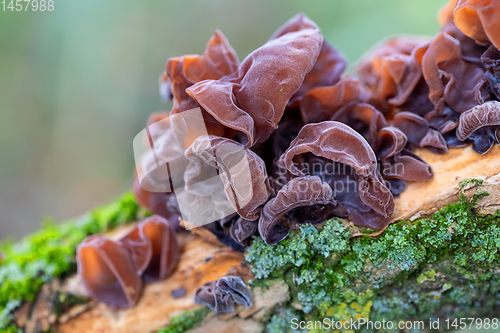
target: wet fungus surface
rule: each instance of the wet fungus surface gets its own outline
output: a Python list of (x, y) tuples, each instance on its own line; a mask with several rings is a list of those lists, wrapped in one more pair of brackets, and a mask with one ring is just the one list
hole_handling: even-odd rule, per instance
[(201, 286), (195, 291), (194, 302), (197, 304), (208, 306), (211, 310), (220, 313), (224, 313), (233, 312), (235, 304), (240, 304), (248, 308), (252, 306), (252, 294), (250, 289), (239, 276), (226, 276), (214, 281), (208, 282)]
[(80, 245), (77, 252), (78, 268), (78, 274), (85, 289), (91, 297), (112, 307), (118, 308), (123, 307), (129, 307), (135, 305), (139, 299), (142, 287), (142, 280), (137, 272), (134, 259), (129, 251), (119, 243), (99, 235), (96, 235), (87, 237)]
[[(487, 1), (451, 1), (440, 13), (441, 31), (433, 38), (407, 36), (390, 38), (369, 51), (358, 64), (354, 75), (345, 75), (346, 63), (345, 57), (324, 39), (318, 26), (302, 14), (298, 14), (277, 30), (265, 44), (250, 54), (240, 63), (224, 35), (219, 30), (214, 33), (202, 56), (187, 56), (170, 59), (161, 80), (164, 95), (174, 100), (171, 114), (178, 114), (192, 107), (200, 107), (209, 136), (193, 140), (185, 152), (187, 158), (200, 160), (186, 168), (185, 177), (193, 182), (200, 179), (200, 165), (207, 164), (216, 169), (223, 182), (225, 195), (236, 212), (206, 226), (226, 244), (238, 249), (246, 246), (253, 235), (258, 234), (269, 244), (274, 244), (304, 223), (319, 223), (332, 216), (345, 217), (358, 226), (382, 230), (389, 223), (394, 209), (394, 198), (404, 190), (407, 181), (429, 181), (433, 175), (431, 168), (411, 150), (418, 146), (443, 155), (450, 148), (471, 145), (478, 154), (485, 154), (499, 139), (500, 56), (495, 17), (498, 5)], [(179, 215), (172, 193), (148, 193), (139, 187), (135, 191), (138, 200), (148, 208), (166, 217)], [(250, 177), (238, 171), (240, 160), (248, 161)], [(192, 209), (197, 210), (197, 202), (193, 201)], [(236, 154), (230, 147), (239, 147)]]
[(178, 262), (180, 251), (175, 232), (167, 220), (160, 216), (154, 215), (138, 223), (127, 235), (116, 241), (101, 235), (93, 235), (86, 238), (79, 246), (77, 252), (78, 275), (89, 296), (114, 308), (126, 308), (136, 304), (141, 293), (143, 282), (154, 281), (164, 279), (170, 275)]
[[(334, 216), (345, 218), (357, 226), (381, 230), (389, 224), (395, 208), (394, 198), (404, 191), (407, 182), (423, 182), (432, 179), (433, 172), (428, 164), (413, 152), (414, 147), (426, 148), (437, 154), (446, 154), (449, 149), (470, 145), (477, 154), (484, 154), (500, 140), (500, 2), (481, 0), (452, 0), (440, 11), (441, 30), (432, 38), (405, 36), (390, 38), (377, 45), (362, 58), (352, 76), (345, 73), (347, 65), (345, 57), (324, 39), (318, 26), (303, 14), (296, 15), (276, 31), (266, 43), (248, 55), (241, 63), (223, 33), (217, 30), (210, 39), (203, 54), (170, 58), (160, 81), (161, 97), (174, 101), (171, 112), (151, 115), (148, 124), (150, 141), (159, 140), (157, 154), (170, 155), (174, 140), (182, 149), (182, 168), (172, 169), (169, 177), (152, 181), (177, 188), (191, 199), (189, 209), (203, 216), (217, 216), (205, 228), (213, 232), (222, 243), (242, 251), (256, 235), (269, 245), (276, 244), (306, 223), (319, 224)], [(178, 249), (174, 231), (180, 218), (187, 220), (178, 202), (178, 192), (152, 191), (143, 187), (136, 177), (133, 188), (138, 203), (158, 215), (143, 222), (118, 242), (94, 235), (83, 242), (78, 253), (80, 275), (90, 295), (115, 307), (131, 306), (137, 301), (142, 281), (163, 279), (171, 273), (178, 259)], [(251, 307), (251, 295), (240, 278), (227, 277), (205, 284), (196, 291), (195, 301), (219, 312), (232, 312), (236, 303)], [(180, 115), (194, 108), (199, 108), (206, 131), (205, 135), (179, 137), (185, 125), (164, 131), (152, 129), (152, 125), (173, 115)], [(219, 177), (219, 188), (206, 180)]]

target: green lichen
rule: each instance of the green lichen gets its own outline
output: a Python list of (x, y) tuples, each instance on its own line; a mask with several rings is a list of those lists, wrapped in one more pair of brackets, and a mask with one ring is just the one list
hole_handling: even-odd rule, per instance
[(51, 221), (45, 221), (42, 230), (28, 236), (19, 242), (7, 241), (0, 245), (0, 251), (2, 255), (2, 260), (0, 264), (0, 330), (6, 329), (12, 319), (11, 312), (24, 301), (32, 301), (44, 283), (56, 277), (60, 277), (75, 272), (76, 268), (75, 256), (76, 248), (83, 239), (89, 235), (106, 231), (143, 217), (148, 214), (139, 208), (131, 193), (127, 193), (112, 204), (95, 210), (79, 219), (60, 224), (56, 224)]
[[(497, 294), (496, 286), (500, 284), (489, 267), (500, 267), (500, 213), (486, 216), (477, 216), (473, 206), (478, 197), (469, 202), (463, 194), (458, 202), (450, 204), (429, 217), (410, 222), (403, 221), (391, 225), (379, 236), (348, 239), (348, 233), (340, 220), (329, 220), (320, 228), (307, 225), (302, 227), (276, 246), (268, 246), (258, 238), (247, 251), (247, 259), (251, 264), (256, 278), (254, 285), (270, 277), (282, 277), (289, 285), (292, 298), (288, 306), (296, 308), (308, 320), (329, 316), (341, 321), (359, 318), (382, 318), (395, 321), (411, 318), (431, 318), (445, 304), (463, 304), (462, 314), (470, 310), (470, 301), (477, 299), (476, 295)], [(470, 279), (469, 285), (457, 287), (461, 279)], [(479, 185), (481, 180), (468, 180)], [(270, 319), (276, 324), (280, 318)]]
[(169, 326), (159, 330), (158, 333), (182, 333), (187, 331), (199, 325), (206, 317), (210, 312), (207, 307), (202, 307), (193, 310), (187, 311), (178, 316), (171, 319)]
[(266, 325), (265, 331), (268, 333), (296, 333), (303, 332), (305, 331), (293, 329), (291, 323), (294, 318), (300, 318), (301, 314), (296, 311), (292, 309), (280, 309), (273, 313)]
[(424, 270), (432, 270), (436, 271), (435, 279), (420, 282), (415, 279), (401, 280), (390, 286), (379, 291), (374, 299), (370, 320), (383, 320), (397, 322), (401, 320), (427, 320), (431, 318), (442, 318), (442, 322), (445, 318), (487, 317), (492, 318), (499, 315), (496, 296), (500, 290), (500, 280), (495, 277), (487, 281), (475, 279), (482, 273), (478, 271), (467, 271), (453, 263), (453, 255), (449, 254), (430, 264), (425, 265)]
[[(496, 265), (500, 265), (500, 227), (493, 225), (483, 230), (479, 230), (470, 240), (466, 246), (458, 250), (455, 260), (455, 263), (467, 269), (477, 269), (479, 268), (488, 269), (488, 267), (495, 267)], [(488, 278), (489, 274), (484, 274), (481, 276)]]
[(325, 222), (322, 227), (316, 228), (310, 225), (304, 225), (298, 231), (292, 232), (291, 236), (275, 246), (267, 246), (261, 238), (255, 238), (254, 242), (248, 249), (246, 256), (246, 260), (253, 263), (253, 273), (257, 279), (267, 278), (275, 271), (279, 268), (287, 266), (308, 267), (315, 264), (311, 259), (318, 257), (326, 258), (333, 252), (340, 254), (347, 250), (347, 246), (349, 238), (349, 233), (339, 220), (332, 219)]

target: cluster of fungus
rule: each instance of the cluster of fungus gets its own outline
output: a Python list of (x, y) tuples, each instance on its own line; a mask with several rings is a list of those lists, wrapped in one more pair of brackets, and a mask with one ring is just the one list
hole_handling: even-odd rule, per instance
[(114, 308), (123, 308), (135, 305), (140, 297), (143, 282), (163, 280), (172, 273), (178, 262), (180, 251), (175, 232), (168, 221), (160, 216), (154, 215), (139, 223), (125, 236), (118, 240), (113, 240), (101, 235), (93, 235), (86, 238), (79, 246), (77, 250), (78, 274), (83, 285), (89, 296)]
[[(214, 32), (203, 54), (170, 58), (160, 81), (161, 96), (174, 101), (170, 113), (156, 113), (149, 118), (148, 125), (176, 114), (196, 108), (200, 108), (208, 135), (181, 139), (188, 162), (183, 172), (162, 180), (171, 184), (182, 178), (187, 190), (195, 193), (193, 209), (214, 190), (207, 186), (195, 187), (205, 164), (215, 167), (223, 182), (223, 191), (236, 212), (204, 226), (229, 246), (242, 251), (256, 233), (268, 244), (276, 244), (288, 236), (289, 231), (305, 223), (318, 224), (334, 216), (347, 218), (356, 225), (381, 230), (390, 223), (395, 204), (394, 198), (404, 190), (408, 181), (429, 181), (433, 176), (430, 166), (412, 151), (416, 147), (424, 147), (438, 154), (444, 154), (451, 148), (472, 144), (472, 150), (484, 155), (500, 138), (500, 1), (478, 0), (451, 0), (440, 12), (441, 31), (431, 39), (404, 36), (388, 39), (375, 47), (356, 65), (356, 75), (346, 75), (346, 59), (324, 39), (318, 26), (302, 14), (298, 14), (277, 30), (265, 44), (240, 61), (221, 31)], [(172, 272), (180, 256), (174, 230), (182, 216), (174, 192), (151, 192), (143, 188), (137, 176), (132, 187), (138, 203), (156, 214), (140, 223), (127, 235), (116, 241), (99, 235), (87, 237), (77, 249), (78, 273), (90, 296), (113, 307), (127, 307), (137, 303), (143, 281), (164, 279)], [(196, 292), (195, 303), (207, 305), (216, 312), (231, 312), (236, 304), (251, 306), (251, 293), (242, 280), (236, 277), (225, 277), (200, 287)], [(155, 135), (163, 141), (160, 153), (169, 154), (169, 142), (176, 139), (175, 127)], [(238, 168), (242, 158), (250, 169), (250, 177)]]
[[(201, 110), (209, 136), (191, 140), (185, 154), (199, 153), (204, 141), (209, 140), (213, 147), (236, 146), (241, 148), (251, 162), (251, 180), (234, 171), (225, 179), (224, 188), (227, 196), (239, 196), (244, 188), (251, 189), (252, 198), (245, 205), (232, 201), (236, 213), (206, 226), (226, 244), (238, 249), (244, 248), (254, 234), (259, 234), (267, 244), (275, 244), (287, 237), (288, 231), (306, 223), (318, 224), (332, 216), (348, 218), (356, 225), (380, 230), (389, 224), (394, 210), (394, 198), (404, 190), (408, 181), (428, 181), (433, 177), (432, 168), (412, 151), (416, 147), (425, 147), (438, 154), (444, 154), (451, 148), (471, 144), (475, 152), (484, 155), (500, 138), (500, 26), (496, 18), (500, 17), (500, 2), (483, 0), (452, 0), (440, 13), (441, 31), (431, 39), (416, 37), (394, 37), (382, 42), (367, 54), (356, 67), (356, 75), (345, 75), (346, 59), (324, 39), (317, 25), (300, 13), (279, 28), (265, 44), (250, 54), (241, 63), (221, 31), (215, 31), (202, 55), (190, 55), (169, 59), (160, 81), (162, 97), (174, 100), (171, 113), (158, 113), (150, 116), (149, 125), (159, 120), (197, 107)], [(169, 219), (181, 216), (173, 193), (149, 192), (143, 189), (136, 178), (134, 191), (137, 201), (148, 209)], [(212, 159), (212, 164), (224, 172), (225, 162), (224, 149), (219, 149), (220, 153)], [(194, 173), (186, 168), (184, 180)]]

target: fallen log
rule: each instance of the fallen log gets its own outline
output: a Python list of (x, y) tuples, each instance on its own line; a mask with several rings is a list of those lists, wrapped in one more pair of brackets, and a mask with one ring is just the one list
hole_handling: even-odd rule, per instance
[[(88, 302), (65, 309), (63, 313), (54, 314), (47, 301), (57, 292), (74, 297), (85, 297), (75, 276), (51, 286), (52, 291), (41, 291), (30, 312), (26, 306), (19, 309), (16, 316), (18, 323), (25, 327), (27, 332), (35, 332), (50, 326), (58, 332), (154, 332), (165, 327), (184, 331), (189, 329), (193, 332), (258, 332), (266, 328), (270, 330), (278, 322), (290, 324), (287, 317), (303, 308), (297, 301), (297, 293), (294, 289), (296, 276), (277, 279), (270, 278), (254, 279), (254, 305), (249, 310), (239, 307), (231, 314), (215, 314), (193, 303), (194, 290), (202, 284), (228, 274), (240, 275), (247, 281), (254, 278), (245, 261), (244, 255), (198, 235), (186, 233), (181, 235), (182, 254), (179, 266), (175, 273), (166, 280), (147, 285), (138, 306), (129, 309), (115, 310), (94, 302)], [(451, 203), (459, 201), (461, 194), (474, 203), (474, 213), (481, 215), (494, 213), (500, 206), (500, 148), (497, 144), (485, 156), (478, 156), (468, 147), (461, 149), (451, 149), (447, 155), (437, 155), (424, 150), (418, 150), (417, 154), (427, 161), (434, 171), (434, 179), (424, 183), (410, 183), (405, 191), (396, 201), (396, 209), (393, 222), (404, 220), (401, 224), (418, 224), (421, 217), (428, 216)], [(474, 279), (487, 271), (483, 267), (464, 273), (456, 264), (456, 256), (447, 253), (433, 260), (422, 261), (407, 271), (398, 268), (390, 270), (385, 267), (369, 267), (372, 276), (378, 276), (387, 281), (378, 289), (377, 296), (357, 306), (362, 308), (358, 314), (363, 315), (366, 308), (372, 308), (370, 318), (381, 318), (388, 314), (377, 310), (376, 302), (394, 302), (395, 295), (419, 294), (425, 302), (433, 303), (454, 286)], [(463, 313), (486, 315), (495, 310), (495, 306), (482, 307), (486, 312), (460, 306), (447, 305), (435, 313), (437, 317), (451, 314), (450, 310), (460, 308)], [(492, 287), (490, 291), (474, 291), (479, 304), (490, 304), (491, 295), (496, 289)], [(176, 298), (171, 293), (178, 288), (185, 288), (185, 296)], [(377, 289), (372, 279), (357, 281), (359, 285), (368, 284)], [(127, 231), (126, 227), (113, 232), (115, 238)], [(359, 299), (362, 293), (359, 288), (352, 288)], [(412, 302), (407, 296), (398, 298), (407, 301), (406, 306)], [(329, 308), (338, 310), (344, 301)], [(324, 262), (339, 260), (329, 256)], [(492, 265), (492, 271), (500, 271), (499, 267)], [(417, 277), (402, 283), (409, 276)], [(493, 283), (490, 276), (485, 283)], [(417, 316), (410, 311), (408, 317)]]

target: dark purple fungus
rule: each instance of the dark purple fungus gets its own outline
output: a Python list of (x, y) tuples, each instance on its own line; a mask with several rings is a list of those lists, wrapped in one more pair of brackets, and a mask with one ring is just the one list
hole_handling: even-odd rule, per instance
[(284, 225), (280, 219), (283, 215), (292, 210), (299, 207), (317, 205), (326, 205), (331, 204), (336, 205), (336, 201), (333, 199), (331, 187), (327, 183), (323, 183), (318, 176), (301, 176), (293, 179), (280, 189), (275, 197), (269, 200), (263, 208), (258, 224), (258, 229), (261, 236), (267, 244), (276, 244), (288, 235), (288, 228)]
[(487, 152), (495, 142), (498, 143), (498, 129), (500, 125), (500, 102), (496, 101), (490, 101), (475, 107), (461, 114), (456, 132), (457, 138), (463, 141), (467, 139), (471, 140), (473, 144), (473, 150), (481, 155)]
[(186, 155), (191, 161), (195, 161), (192, 168), (189, 166), (185, 173), (191, 177), (194, 175), (198, 176), (205, 165), (216, 168), (223, 185), (227, 200), (240, 216), (248, 220), (256, 220), (260, 211), (262, 206), (273, 192), (270, 186), (264, 161), (255, 153), (241, 144), (231, 139), (209, 135), (197, 138), (193, 143), (186, 151)]
[(217, 287), (216, 281), (210, 281), (199, 287), (195, 292), (194, 301), (196, 304), (208, 306), (211, 310), (220, 313), (228, 313), (234, 311), (234, 301), (229, 294), (221, 292)]
[(443, 154), (447, 152), (448, 150), (445, 140), (441, 133), (430, 127), (428, 121), (416, 114), (409, 112), (403, 112), (396, 114), (392, 122), (393, 126), (398, 128), (407, 135), (408, 141), (412, 146), (429, 148), (435, 152)]
[[(385, 185), (380, 174), (377, 169), (377, 162), (375, 154), (369, 144), (363, 137), (348, 126), (342, 123), (333, 121), (326, 121), (321, 123), (304, 125), (297, 137), (293, 140), (288, 149), (281, 158), (289, 171), (296, 176), (300, 176), (305, 174), (294, 164), (294, 160), (302, 154), (309, 152), (317, 156), (323, 157), (333, 161), (342, 163), (352, 167), (355, 171), (357, 180), (359, 184), (359, 195), (362, 201), (369, 206), (376, 212), (385, 217), (391, 216), (394, 210), (394, 200), (390, 192)], [(385, 227), (382, 224), (380, 228)]]
[(429, 165), (416, 155), (409, 150), (405, 149), (407, 142), (407, 137), (402, 131), (394, 127), (385, 127), (378, 134), (378, 141), (377, 156), (380, 158), (382, 167), (382, 174), (384, 178), (391, 179), (396, 178), (400, 180), (411, 181), (426, 181), (432, 179), (433, 175), (432, 171)]
[(496, 101), (491, 101), (475, 107), (465, 112), (460, 116), (459, 123), (457, 129), (457, 137), (462, 141), (466, 139), (474, 132), (480, 128), (488, 126), (500, 126), (500, 102)]
[(171, 296), (174, 298), (179, 298), (183, 297), (187, 294), (187, 290), (183, 287), (179, 287), (171, 291)]
[(251, 291), (247, 285), (243, 281), (240, 277), (232, 276), (226, 276), (228, 277), (223, 277), (216, 281), (210, 281), (201, 286), (195, 291), (194, 302), (197, 304), (208, 306), (211, 310), (220, 313), (224, 313), (233, 312), (235, 303), (244, 305), (247, 308), (252, 306), (252, 296)]
[(319, 29), (310, 19), (304, 18), (305, 22), (300, 30), (289, 32), (270, 40), (261, 47), (250, 54), (241, 64), (236, 73), (224, 77), (218, 80), (204, 80), (186, 89), (186, 92), (220, 123), (243, 134), (240, 140), (248, 146), (252, 146), (256, 143), (265, 141), (275, 129), (285, 110), (286, 105), (290, 99), (300, 87), (306, 75), (313, 68), (323, 43), (323, 38)]
[(246, 285), (240, 277), (234, 276), (227, 276), (219, 279), (216, 284), (217, 288), (223, 292), (229, 294), (233, 299), (235, 303), (243, 305), (247, 308), (251, 307), (253, 303), (251, 290), (248, 285)]
[[(325, 40), (324, 39), (320, 52), (312, 69), (305, 77), (303, 83), (291, 98), (288, 103), (288, 107), (295, 107), (301, 99), (305, 93), (314, 88), (333, 85), (339, 81), (347, 66), (347, 62), (344, 56)], [(301, 30), (310, 25), (310, 21), (304, 14), (298, 14), (287, 22), (274, 33), (271, 39), (275, 39), (291, 32), (296, 32)]]
[(242, 245), (246, 245), (248, 240), (254, 235), (258, 228), (258, 224), (257, 221), (252, 221), (246, 220), (240, 217), (230, 225), (230, 234), (233, 239), (237, 242)]

